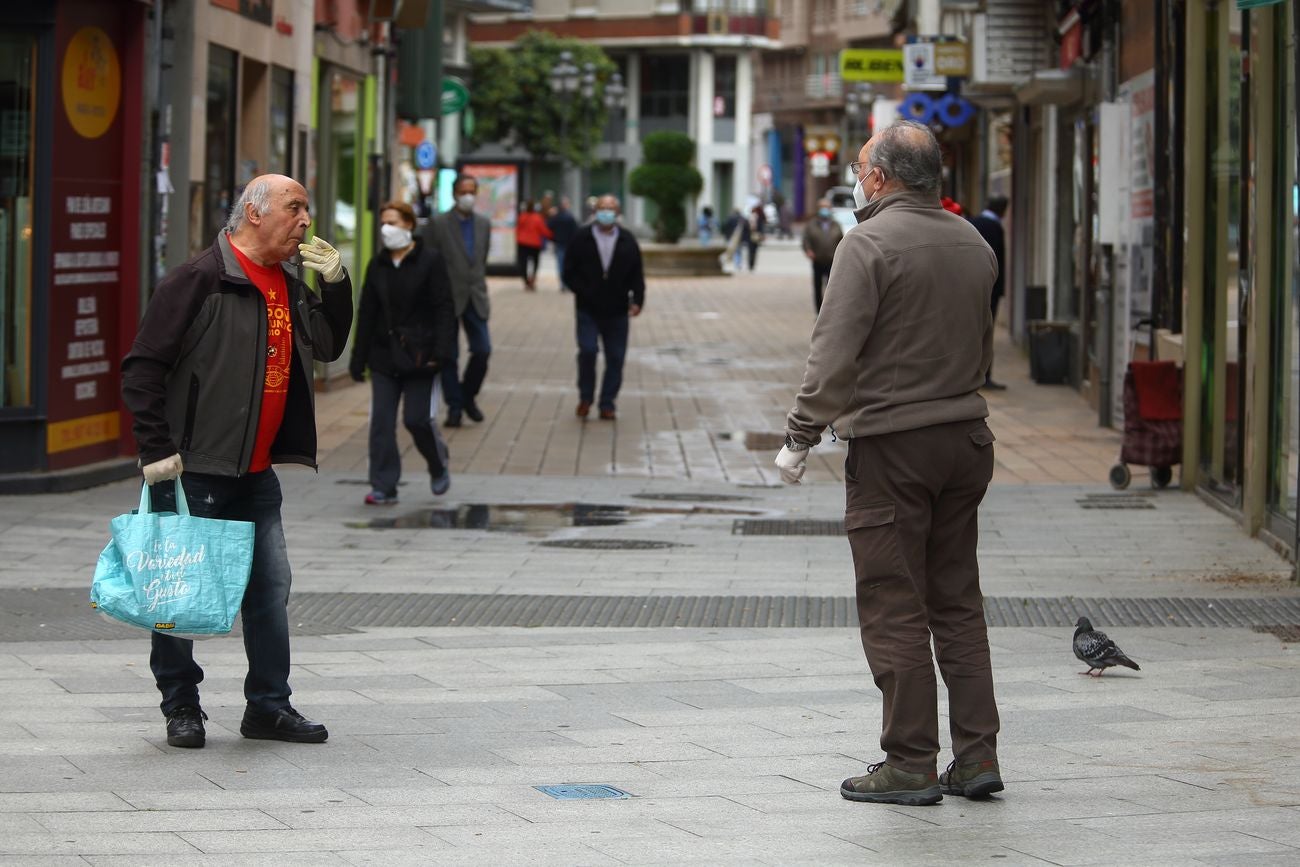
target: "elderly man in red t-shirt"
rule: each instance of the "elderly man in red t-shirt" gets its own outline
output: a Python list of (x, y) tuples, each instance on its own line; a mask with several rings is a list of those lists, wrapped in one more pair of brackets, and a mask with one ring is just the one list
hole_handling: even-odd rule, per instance
[[(306, 190), (292, 178), (267, 174), (250, 182), (234, 205), (227, 225), (210, 248), (174, 269), (162, 280), (146, 309), (134, 343), (122, 366), (124, 403), (134, 416), (134, 431), (145, 481), (150, 485), (181, 477), (192, 515), (253, 522), (255, 530), (252, 572), (241, 610), (248, 667), (244, 688), (247, 705), (240, 728), (243, 737), (309, 743), (326, 741), (326, 727), (307, 720), (290, 705), (287, 603), (291, 579), (280, 514), (282, 495), (272, 463), (295, 463), (316, 467), (313, 362), (334, 360), (341, 354), (351, 326), (353, 290), (337, 251), (321, 238), (305, 241), (310, 219)], [(150, 664), (162, 697), (168, 744), (179, 747), (203, 747), (206, 738), (198, 689), (204, 673), (193, 657), (193, 641), (153, 632)], [(321, 277), (318, 294), (308, 289), (289, 260), (296, 254)], [(174, 510), (174, 485), (152, 488), (154, 509)]]

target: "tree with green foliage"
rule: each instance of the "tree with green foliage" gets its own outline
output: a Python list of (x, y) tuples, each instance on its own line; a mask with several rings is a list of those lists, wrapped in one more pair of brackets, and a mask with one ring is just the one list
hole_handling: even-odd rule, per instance
[[(507, 49), (471, 48), (472, 81), (470, 103), (476, 121), (470, 144), (498, 143), (525, 148), (535, 160), (554, 155), (571, 164), (591, 166), (606, 120), (603, 89), (617, 67), (599, 46), (575, 39), (560, 39), (548, 31), (530, 30)], [(590, 98), (576, 91), (566, 101), (552, 91), (550, 74), (564, 51), (569, 51), (579, 71), (588, 63), (593, 64), (596, 81)]]
[(684, 200), (699, 193), (704, 181), (692, 164), (696, 149), (695, 143), (686, 134), (665, 131), (645, 135), (642, 144), (644, 162), (630, 174), (630, 189), (633, 194), (649, 199), (658, 206), (658, 217), (655, 223), (656, 241), (675, 244), (685, 232), (687, 225)]

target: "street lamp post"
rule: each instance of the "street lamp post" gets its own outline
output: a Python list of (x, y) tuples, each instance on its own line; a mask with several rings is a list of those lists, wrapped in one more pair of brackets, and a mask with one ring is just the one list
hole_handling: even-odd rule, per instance
[(610, 193), (614, 194), (617, 186), (617, 179), (615, 163), (616, 135), (618, 127), (614, 122), (616, 115), (620, 116), (627, 103), (626, 87), (623, 83), (621, 73), (615, 71), (604, 89), (604, 101), (611, 124), (609, 168), (610, 174)]
[(569, 106), (580, 82), (579, 69), (573, 61), (572, 52), (565, 50), (560, 53), (559, 59), (550, 71), (550, 85), (553, 93), (560, 102), (560, 147), (557, 151), (561, 170), (561, 190), (565, 185), (565, 163), (563, 148), (567, 143), (567, 118)]

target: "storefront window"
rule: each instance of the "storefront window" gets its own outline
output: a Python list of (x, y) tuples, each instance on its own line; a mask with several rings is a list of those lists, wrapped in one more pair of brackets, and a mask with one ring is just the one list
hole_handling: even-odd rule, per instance
[(1275, 253), (1273, 257), (1273, 385), (1271, 431), (1272, 435), (1269, 501), (1273, 512), (1293, 524), (1296, 520), (1297, 477), (1300, 473), (1300, 307), (1297, 297), (1300, 289), (1300, 190), (1297, 186), (1297, 145), (1295, 75), (1295, 46), (1288, 38), (1293, 24), (1285, 19), (1295, 11), (1288, 6), (1279, 8), (1274, 37), (1277, 67), (1285, 72), (1275, 78), (1275, 123), (1277, 194), (1274, 210)]
[(31, 324), (32, 228), (31, 223), (34, 106), (36, 93), (34, 83), (36, 57), (35, 38), (23, 35), (0, 33), (0, 360), (3, 364), (3, 375), (0, 379), (0, 406), (27, 406), (31, 404), (30, 328)]
[(204, 214), (202, 247), (210, 245), (226, 222), (233, 203), (236, 137), (237, 71), (238, 54), (217, 45), (209, 45), (204, 164)]
[(327, 194), (318, 208), (329, 207), (329, 240), (339, 251), (345, 267), (352, 273), (356, 272), (358, 225), (358, 156), (360, 81), (334, 70), (329, 76), (328, 131)]
[(1240, 490), (1241, 417), (1244, 371), (1240, 363), (1246, 327), (1241, 315), (1240, 250), (1246, 241), (1242, 205), (1243, 131), (1251, 128), (1243, 115), (1247, 107), (1242, 98), (1242, 14), (1222, 3), (1208, 13), (1211, 72), (1207, 105), (1207, 147), (1208, 161), (1205, 262), (1206, 284), (1202, 342), (1202, 413), (1201, 459), (1208, 488), (1235, 502)]
[(293, 91), (294, 83), (294, 75), (291, 70), (277, 66), (272, 66), (270, 128), (270, 148), (268, 172), (294, 176), (292, 161)]

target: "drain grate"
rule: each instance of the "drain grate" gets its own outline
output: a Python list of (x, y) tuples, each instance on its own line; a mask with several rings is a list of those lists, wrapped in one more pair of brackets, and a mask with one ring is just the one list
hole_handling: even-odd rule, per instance
[[(856, 627), (856, 600), (846, 596), (611, 596), (303, 592), (292, 595), (288, 609), (293, 634), (330, 634), (382, 627), (591, 627), (793, 628)], [(1079, 616), (1086, 616), (1100, 627), (1237, 627), (1269, 632), (1286, 641), (1300, 638), (1300, 595), (1250, 598), (1168, 598), (985, 597), (986, 622), (993, 627), (1072, 627)], [(85, 590), (10, 590), (0, 614), (0, 639), (9, 642), (78, 639), (141, 639), (143, 631), (109, 623), (88, 607)]]
[(753, 499), (749, 496), (706, 493), (695, 494), (682, 492), (684, 493), (642, 493), (633, 495), (633, 499), (669, 502), (727, 502)]
[(555, 785), (533, 786), (533, 788), (558, 800), (605, 799), (627, 799), (633, 797), (630, 793), (613, 786), (602, 784), (563, 784)]
[(679, 547), (691, 547), (687, 545), (665, 541), (629, 539), (584, 539), (575, 539), (549, 540), (537, 543), (542, 547), (588, 550), (655, 550)]
[(1087, 494), (1082, 498), (1076, 499), (1076, 503), (1083, 509), (1105, 510), (1152, 510), (1156, 507), (1147, 494), (1116, 494), (1102, 493), (1100, 494)]
[(1289, 644), (1300, 643), (1300, 625), (1275, 625), (1271, 626), (1256, 626), (1252, 627), (1255, 632), (1264, 633), (1273, 635), (1284, 643)]
[(824, 520), (802, 519), (793, 520), (779, 519), (738, 519), (733, 522), (732, 534), (746, 536), (845, 536), (844, 520)]

